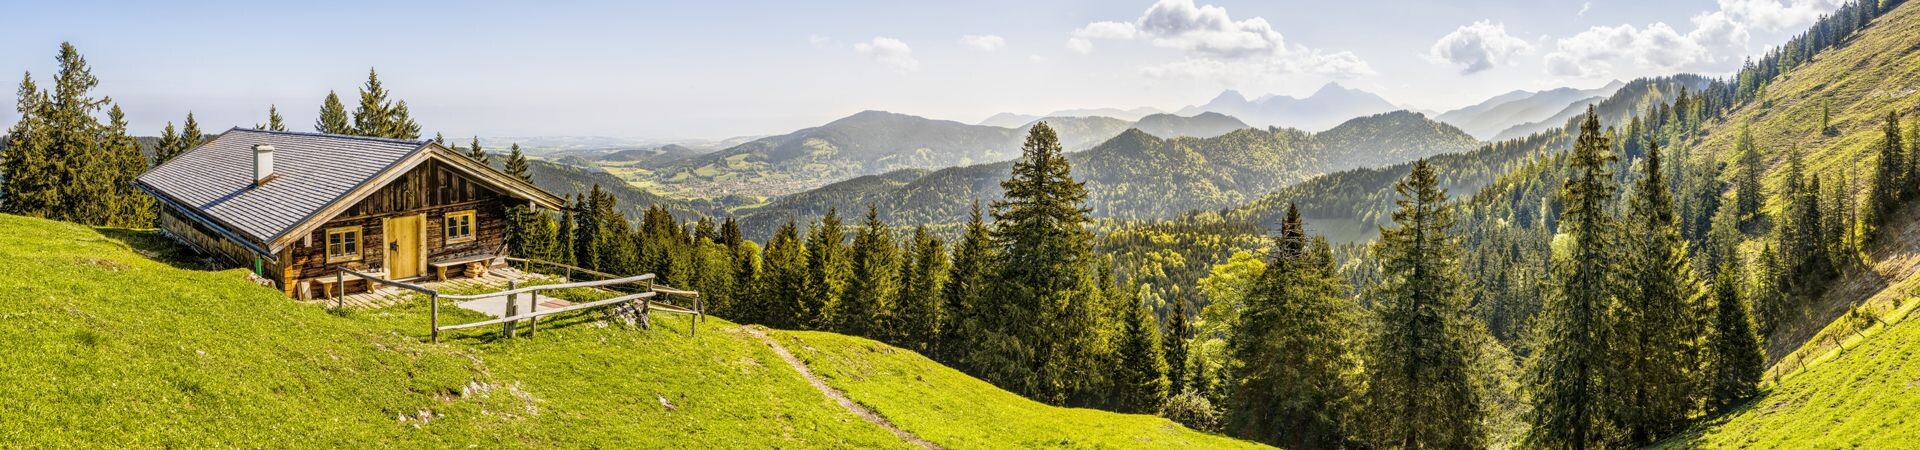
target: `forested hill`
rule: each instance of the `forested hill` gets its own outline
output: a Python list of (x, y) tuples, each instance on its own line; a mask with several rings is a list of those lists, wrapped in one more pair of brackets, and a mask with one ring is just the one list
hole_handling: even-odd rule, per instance
[[(1195, 210), (1211, 210), (1245, 203), (1260, 195), (1326, 172), (1368, 164), (1393, 164), (1428, 155), (1467, 151), (1480, 144), (1456, 128), (1430, 120), (1417, 113), (1397, 112), (1357, 118), (1319, 134), (1284, 128), (1242, 129), (1213, 138), (1163, 138), (1133, 129), (1086, 151), (1068, 154), (1076, 178), (1087, 183), (1089, 204), (1095, 216), (1119, 219), (1146, 219), (1168, 217)], [(863, 210), (872, 203), (886, 220), (899, 224), (949, 224), (964, 221), (975, 199), (987, 203), (1002, 196), (998, 182), (1007, 176), (1009, 166), (1005, 162), (943, 169), (900, 185), (864, 181), (840, 183), (775, 200), (771, 204), (744, 212), (743, 227), (750, 236), (761, 237), (790, 218), (804, 223), (832, 209), (843, 211)]]

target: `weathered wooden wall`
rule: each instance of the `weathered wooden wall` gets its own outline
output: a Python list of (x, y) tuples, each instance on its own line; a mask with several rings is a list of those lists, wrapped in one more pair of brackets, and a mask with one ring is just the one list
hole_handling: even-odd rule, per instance
[[(368, 270), (385, 269), (385, 245), (383, 219), (425, 213), (426, 256), (429, 261), (484, 254), (504, 255), (505, 214), (513, 199), (451, 171), (438, 161), (428, 161), (368, 197), (317, 229), (306, 239), (297, 242), (284, 251), (289, 253), (296, 280), (331, 277), (337, 270), (325, 261), (325, 230), (346, 226), (362, 226), (362, 257), (356, 268)], [(475, 210), (475, 240), (453, 245), (445, 244), (443, 219), (446, 213)], [(450, 269), (449, 276), (458, 273), (458, 269)]]

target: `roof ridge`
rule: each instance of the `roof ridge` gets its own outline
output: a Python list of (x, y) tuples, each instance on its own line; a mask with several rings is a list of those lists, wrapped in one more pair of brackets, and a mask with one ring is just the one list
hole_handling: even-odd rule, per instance
[(333, 138), (372, 141), (379, 142), (409, 144), (418, 146), (433, 142), (429, 140), (413, 140), (350, 135), (315, 132), (267, 130), (234, 126), (229, 132), (237, 131), (284, 135)]

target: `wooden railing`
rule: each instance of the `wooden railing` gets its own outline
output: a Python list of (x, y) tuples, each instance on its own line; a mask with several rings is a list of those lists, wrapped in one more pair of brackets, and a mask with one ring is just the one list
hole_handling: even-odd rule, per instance
[[(639, 303), (637, 309), (642, 326), (648, 326), (647, 315), (654, 311), (689, 314), (689, 336), (694, 335), (698, 323), (704, 321), (704, 305), (698, 292), (673, 288), (655, 283), (655, 274), (624, 277), (558, 263), (509, 257), (508, 262), (520, 262), (528, 266), (539, 264), (567, 270), (562, 283), (519, 287), (516, 281), (510, 280), (507, 290), (482, 294), (462, 295), (442, 294), (436, 290), (413, 284), (392, 280), (346, 268), (339, 268), (336, 277), (337, 308), (344, 307), (347, 275), (367, 281), (369, 290), (376, 284), (398, 287), (427, 295), (430, 305), (431, 340), (438, 343), (441, 332), (502, 324), (502, 336), (510, 338), (516, 336), (516, 324), (521, 321), (528, 321), (527, 335), (531, 336), (537, 329), (538, 317), (626, 303)], [(507, 307), (500, 318), (470, 323), (440, 326), (439, 305), (441, 300), (474, 300), (504, 296)], [(645, 284), (644, 289), (634, 293), (546, 310), (539, 310), (540, 292), (583, 288), (613, 291), (615, 286), (636, 285)], [(662, 294), (686, 297), (693, 299), (692, 308), (666, 303), (656, 303), (653, 299)], [(570, 280), (575, 273), (594, 275), (604, 279), (577, 282)], [(526, 313), (519, 312), (518, 301), (522, 294), (528, 295), (531, 303)]]

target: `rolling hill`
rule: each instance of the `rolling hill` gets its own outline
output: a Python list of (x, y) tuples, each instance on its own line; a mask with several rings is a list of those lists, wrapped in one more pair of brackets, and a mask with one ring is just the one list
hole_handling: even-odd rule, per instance
[[(0, 214), (0, 296), (12, 300), (0, 306), (0, 350), (8, 355), (8, 370), (0, 371), (0, 394), (15, 408), (0, 430), (8, 446), (117, 447), (133, 446), (360, 447), (913, 448), (907, 441), (845, 408), (789, 364), (754, 331), (712, 318), (690, 337), (685, 319), (662, 318), (648, 331), (607, 324), (597, 312), (555, 316), (533, 336), (500, 341), (495, 330), (451, 333), (440, 343), (426, 343), (427, 306), (421, 301), (380, 309), (330, 312), (320, 305), (296, 303), (247, 280), (244, 269), (208, 270), (189, 253), (152, 231), (93, 228)], [(835, 335), (798, 333), (809, 345), (798, 350), (833, 384), (909, 433), (936, 445), (954, 448), (1026, 446), (1038, 441), (994, 430), (1029, 430), (1072, 446), (1120, 448), (1252, 448), (1258, 445), (1194, 432), (1162, 418), (1042, 406), (884, 344)], [(888, 392), (927, 392), (915, 404), (890, 400)], [(474, 321), (479, 315), (449, 307), (442, 319)], [(928, 374), (925, 379), (894, 376), (900, 372)], [(861, 381), (867, 367), (885, 368)]]
[(1211, 112), (1204, 112), (1190, 117), (1184, 117), (1171, 114), (1156, 114), (1147, 116), (1132, 124), (1132, 128), (1138, 129), (1154, 136), (1170, 138), (1175, 137), (1190, 137), (1211, 138), (1249, 127), (1246, 123), (1227, 115)]

